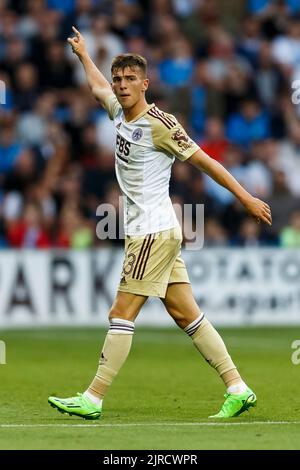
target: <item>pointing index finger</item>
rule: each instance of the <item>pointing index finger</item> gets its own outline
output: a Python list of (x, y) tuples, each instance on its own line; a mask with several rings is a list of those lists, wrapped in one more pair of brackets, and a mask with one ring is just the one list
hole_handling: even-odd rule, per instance
[(73, 30), (76, 34), (78, 38), (80, 36), (80, 32), (73, 26), (72, 27)]

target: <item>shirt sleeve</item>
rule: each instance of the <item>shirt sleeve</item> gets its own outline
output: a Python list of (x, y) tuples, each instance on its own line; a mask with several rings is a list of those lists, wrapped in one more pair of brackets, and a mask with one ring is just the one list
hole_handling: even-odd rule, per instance
[(115, 95), (114, 94), (110, 94), (105, 100), (103, 104), (104, 109), (106, 110), (108, 114), (110, 119), (113, 120), (115, 119), (117, 115), (121, 108), (121, 106), (118, 101)]
[(155, 133), (154, 144), (157, 149), (163, 150), (182, 161), (184, 161), (191, 157), (200, 147), (190, 138), (184, 129), (172, 115), (174, 125), (171, 129), (167, 127), (161, 122)]

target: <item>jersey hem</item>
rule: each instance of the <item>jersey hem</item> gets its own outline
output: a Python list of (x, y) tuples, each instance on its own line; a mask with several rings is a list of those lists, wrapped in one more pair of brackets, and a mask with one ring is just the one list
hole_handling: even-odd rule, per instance
[(144, 231), (146, 230), (136, 232), (132, 231), (128, 231), (124, 230), (125, 235), (128, 236), (135, 237), (142, 236), (150, 234), (154, 234), (171, 229), (179, 227), (181, 228), (179, 222), (171, 225), (164, 226), (150, 231)]

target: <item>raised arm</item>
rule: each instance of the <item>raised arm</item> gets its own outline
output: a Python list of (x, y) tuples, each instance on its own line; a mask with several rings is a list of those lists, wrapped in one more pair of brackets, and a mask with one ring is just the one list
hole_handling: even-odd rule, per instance
[(258, 223), (262, 221), (270, 225), (272, 224), (272, 220), (271, 211), (269, 205), (259, 199), (254, 197), (244, 189), (230, 173), (219, 163), (207, 155), (203, 150), (198, 149), (187, 161), (197, 168), (203, 171), (216, 181), (218, 183), (233, 193), (240, 201), (244, 206), (250, 215), (254, 217)]
[(68, 41), (72, 47), (73, 52), (77, 55), (83, 66), (84, 67), (88, 83), (94, 97), (103, 105), (103, 104), (108, 96), (114, 94), (109, 83), (104, 76), (96, 66), (90, 57), (87, 51), (85, 41), (83, 37), (79, 31), (73, 26), (72, 28), (76, 36), (72, 38), (68, 38)]

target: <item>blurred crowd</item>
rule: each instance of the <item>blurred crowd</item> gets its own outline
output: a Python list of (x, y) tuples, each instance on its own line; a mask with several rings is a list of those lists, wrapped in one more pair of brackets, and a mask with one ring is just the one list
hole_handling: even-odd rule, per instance
[[(0, 104), (0, 247), (57, 248), (87, 248), (104, 244), (96, 237), (97, 207), (103, 203), (110, 203), (119, 211), (119, 192), (114, 173), (114, 153), (115, 133), (112, 123), (90, 94), (81, 65), (66, 41), (74, 24), (85, 37), (90, 56), (109, 80), (112, 57), (120, 53), (132, 52), (144, 55), (148, 59), (150, 84), (147, 99), (166, 111), (174, 114), (197, 143), (212, 157), (222, 163), (250, 193), (270, 203), (273, 213), (273, 225), (269, 228), (257, 223), (248, 217), (240, 203), (227, 191), (186, 163), (174, 162), (170, 190), (174, 203), (205, 204), (205, 246), (269, 246), (300, 247), (300, 104), (300, 0), (116, 0), (0, 0), (0, 83), (6, 87), (5, 104)], [(191, 221), (197, 227), (195, 211)]]

